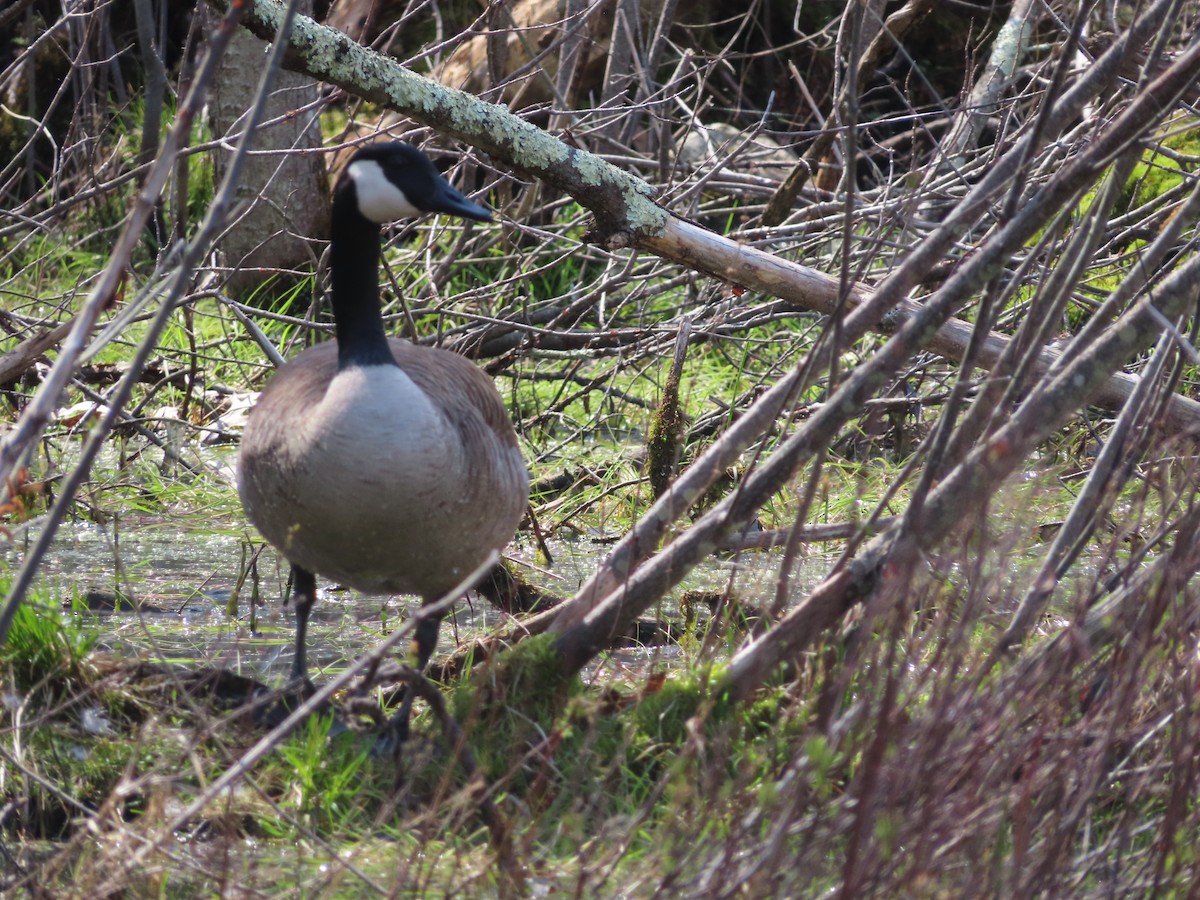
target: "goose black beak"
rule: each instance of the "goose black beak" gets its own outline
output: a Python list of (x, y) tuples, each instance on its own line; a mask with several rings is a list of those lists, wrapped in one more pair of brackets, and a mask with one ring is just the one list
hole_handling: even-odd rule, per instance
[(437, 212), (450, 214), (477, 221), (486, 222), (491, 221), (492, 217), (491, 211), (485, 207), (469, 199), (460, 192), (448, 184), (443, 182), (428, 200), (426, 208), (430, 212)]

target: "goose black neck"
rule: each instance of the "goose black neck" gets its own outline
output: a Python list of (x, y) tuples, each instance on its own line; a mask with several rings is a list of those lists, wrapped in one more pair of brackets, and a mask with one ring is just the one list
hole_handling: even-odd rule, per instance
[(379, 265), (381, 249), (381, 230), (379, 225), (367, 219), (359, 212), (353, 186), (348, 184), (335, 192), (331, 221), (330, 259), (332, 288), (331, 297), (338, 347), (338, 369), (360, 366), (395, 364), (384, 329), (381, 311), (379, 285)]

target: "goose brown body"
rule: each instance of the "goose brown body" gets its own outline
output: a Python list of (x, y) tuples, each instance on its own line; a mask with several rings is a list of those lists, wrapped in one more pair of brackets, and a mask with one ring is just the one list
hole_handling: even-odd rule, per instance
[(393, 339), (388, 342), (397, 365), (338, 368), (337, 345), (331, 342), (310, 348), (277, 371), (250, 417), (242, 442), (239, 492), (250, 521), (289, 561), (309, 571), (364, 592), (416, 594), (427, 600), (440, 598), (489, 555), (509, 542), (525, 510), (528, 482), (513, 426), (491, 380), (471, 362), (453, 353)]
[[(427, 601), (440, 598), (511, 539), (527, 505), (528, 478), (511, 421), (491, 380), (472, 363), (448, 351), (423, 347), (386, 337), (378, 293), (382, 222), (434, 212), (489, 222), (491, 212), (453, 189), (419, 150), (401, 142), (364, 145), (350, 159), (333, 192), (330, 251), (331, 301), (337, 340), (307, 350), (279, 369), (262, 394), (244, 431), (239, 462), (239, 492), (249, 519), (292, 565), (297, 624), (292, 681), (307, 686), (306, 641), (308, 615), (316, 599), (316, 575), (370, 593), (412, 593)], [(439, 617), (423, 616), (413, 632), (418, 668), (424, 667), (436, 643)], [(397, 717), (399, 734), (406, 732), (410, 694)]]

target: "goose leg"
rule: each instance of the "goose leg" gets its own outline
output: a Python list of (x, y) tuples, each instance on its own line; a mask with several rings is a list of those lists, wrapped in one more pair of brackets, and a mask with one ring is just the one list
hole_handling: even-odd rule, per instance
[[(416, 657), (416, 671), (423, 674), (436, 646), (440, 627), (441, 617), (421, 618), (416, 627), (412, 643), (412, 654)], [(411, 686), (405, 689), (405, 695), (401, 706), (388, 722), (390, 745), (397, 750), (409, 737), (409, 720), (415, 693)]]
[(316, 584), (315, 575), (293, 564), (292, 568), (293, 584), (293, 600), (296, 616), (296, 638), (291, 679), (293, 683), (308, 684), (306, 654), (306, 646), (308, 619), (312, 607), (316, 600)]
[(416, 667), (419, 672), (423, 673), (436, 647), (440, 628), (441, 617), (431, 617), (420, 619), (415, 629), (412, 649), (417, 661)]

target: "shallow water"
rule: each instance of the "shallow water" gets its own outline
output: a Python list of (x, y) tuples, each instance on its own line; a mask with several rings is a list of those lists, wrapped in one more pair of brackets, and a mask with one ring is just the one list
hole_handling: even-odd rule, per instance
[[(79, 522), (61, 525), (36, 581), (53, 602), (68, 605), (73, 598), (121, 595), (135, 599), (144, 609), (94, 612), (101, 646), (114, 652), (191, 665), (221, 666), (268, 683), (280, 683), (290, 672), (294, 622), (291, 607), (283, 603), (288, 568), (270, 547), (264, 548), (258, 562), (260, 599), (251, 616), (249, 581), (241, 590), (238, 617), (231, 618), (225, 609), (248, 555), (260, 541), (244, 520), (186, 515), (128, 516), (104, 525)], [(309, 636), (310, 665), (317, 680), (335, 673), (395, 628), (417, 605), (415, 598), (367, 596), (319, 580), (319, 600), (313, 610)], [(508, 556), (523, 565), (525, 577), (551, 593), (569, 597), (611, 548), (611, 542), (552, 540), (553, 566), (533, 566), (534, 550), (521, 538), (508, 549)], [(770, 603), (779, 561), (778, 553), (756, 553), (732, 559), (714, 558), (692, 572), (680, 588), (722, 592), (732, 584), (744, 603)], [(459, 642), (505, 625), (506, 615), (472, 594), (444, 621), (439, 651), (446, 652)], [(674, 648), (616, 651), (609, 662), (619, 670), (652, 659), (669, 662), (677, 653)], [(23, 530), (4, 555), (4, 562), (15, 569), (38, 534), (36, 520)], [(669, 599), (647, 616), (679, 617), (677, 605)], [(819, 578), (827, 563), (804, 567), (813, 577), (794, 579), (796, 589)]]
[[(38, 573), (35, 590), (55, 604), (70, 605), (72, 598), (129, 597), (144, 605), (140, 611), (94, 612), (101, 647), (115, 652), (195, 666), (220, 666), (267, 683), (282, 683), (290, 672), (295, 621), (290, 604), (284, 605), (288, 567), (273, 549), (265, 546), (241, 513), (234, 485), (235, 446), (190, 446), (192, 464), (209, 475), (185, 475), (154, 451), (138, 455), (106, 447), (92, 472), (94, 481), (76, 507), (104, 524), (78, 519), (61, 525)], [(315, 680), (337, 672), (397, 627), (417, 605), (415, 598), (366, 596), (318, 579), (319, 598), (310, 619), (309, 661)], [(619, 533), (583, 534), (562, 528), (561, 538), (549, 537), (552, 565), (541, 565), (531, 538), (523, 533), (506, 550), (523, 577), (550, 594), (569, 598), (611, 549)], [(780, 556), (776, 551), (714, 557), (692, 571), (671, 597), (690, 589), (722, 593), (732, 587), (742, 603), (769, 605), (773, 600)], [(438, 651), (446, 654), (459, 642), (505, 625), (506, 615), (472, 594), (444, 621)], [(825, 576), (837, 547), (812, 544), (792, 575), (793, 597)], [(40, 526), (36, 519), (13, 530), (13, 544), (0, 543), (0, 564), (15, 570), (37, 538)], [(672, 659), (679, 653), (672, 647), (614, 651), (609, 663), (619, 670)], [(251, 581), (242, 586), (236, 619), (226, 612), (230, 596), (255, 549), (262, 547), (257, 563), (260, 602), (250, 610)], [(645, 616), (679, 619), (678, 604), (669, 597)], [(158, 511), (150, 515), (135, 508), (144, 496)]]
[[(247, 554), (243, 523), (212, 522), (208, 528), (198, 527), (193, 518), (161, 517), (122, 522), (116, 538), (112, 527), (81, 523), (61, 526), (35, 583), (57, 604), (111, 602), (114, 594), (133, 599), (141, 608), (136, 610), (119, 601), (117, 611), (100, 610), (81, 614), (95, 616), (102, 648), (121, 653), (134, 653), (152, 659), (194, 665), (219, 665), (267, 682), (284, 679), (290, 671), (294, 623), (291, 606), (283, 604), (288, 569), (270, 547), (264, 549), (258, 563), (260, 599), (251, 611), (249, 581), (241, 588), (237, 618), (231, 617), (226, 608)], [(337, 671), (369, 645), (381, 639), (418, 604), (406, 597), (370, 597), (322, 582), (310, 622), (310, 663), (315, 675)], [(484, 604), (460, 604), (453, 619), (461, 631), (472, 633), (500, 622), (500, 616)], [(19, 565), (25, 547), (37, 537), (32, 528), (18, 547), (5, 554), (8, 565)], [(448, 619), (445, 634), (454, 633)]]

